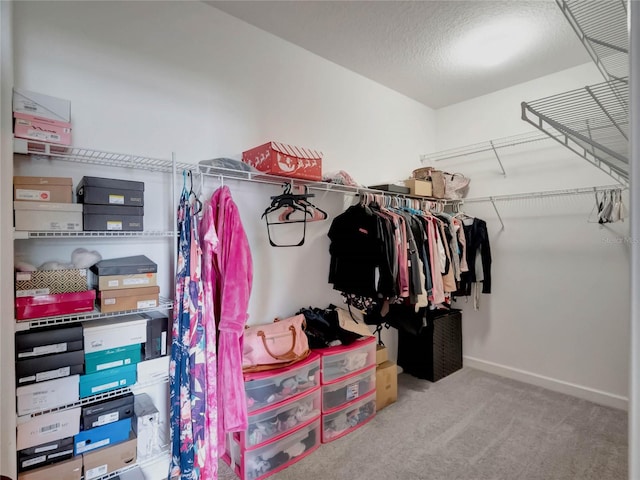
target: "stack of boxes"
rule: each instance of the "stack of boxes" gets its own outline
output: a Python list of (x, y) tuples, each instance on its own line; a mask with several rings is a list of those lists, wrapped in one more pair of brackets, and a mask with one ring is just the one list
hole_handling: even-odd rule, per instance
[(70, 112), (71, 108), (70, 101), (21, 89), (14, 89), (13, 98), (14, 137), (61, 145), (71, 145), (71, 117)]
[(88, 231), (143, 231), (144, 199), (144, 182), (84, 176), (76, 188), (78, 202), (82, 204), (83, 230)]
[(398, 376), (397, 365), (393, 362), (388, 360), (388, 352), (386, 347), (378, 344), (376, 352), (376, 410), (378, 411), (393, 403), (397, 400), (397, 374)]
[(98, 306), (101, 312), (110, 312), (139, 309), (154, 308), (159, 305), (159, 288), (157, 284), (157, 265), (144, 255), (103, 260), (90, 267), (92, 274), (92, 284), (97, 290)]
[(161, 372), (165, 378), (168, 371), (168, 316), (156, 311), (134, 316), (35, 329), (16, 333), (16, 369), (18, 425), (17, 438), (19, 480), (83, 479), (91, 480), (125, 467), (139, 459), (156, 454), (165, 442), (163, 433), (159, 429), (159, 413), (148, 395), (125, 393), (99, 403), (90, 403), (81, 407), (72, 407), (81, 399), (131, 385), (151, 381)]

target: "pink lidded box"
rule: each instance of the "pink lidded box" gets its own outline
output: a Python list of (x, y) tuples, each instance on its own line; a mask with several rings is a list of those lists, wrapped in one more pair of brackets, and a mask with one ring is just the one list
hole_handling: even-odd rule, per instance
[(26, 320), (34, 318), (89, 312), (93, 310), (96, 294), (95, 290), (88, 290), (83, 292), (63, 293), (59, 294), (41, 295), (29, 297), (15, 298), (16, 316), (16, 320)]
[(65, 145), (71, 145), (71, 133), (72, 129), (70, 123), (44, 118), (22, 113), (14, 112), (14, 133), (15, 137)]
[(369, 337), (364, 337), (348, 345), (343, 345), (313, 350), (321, 355), (321, 380), (322, 384), (336, 381), (354, 373), (359, 372), (376, 365), (376, 341), (374, 336)]

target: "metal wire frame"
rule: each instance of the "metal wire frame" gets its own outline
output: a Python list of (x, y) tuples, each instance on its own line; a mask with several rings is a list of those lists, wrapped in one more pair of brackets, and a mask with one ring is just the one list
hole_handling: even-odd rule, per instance
[(627, 22), (627, 0), (594, 1), (590, 0), (556, 0), (556, 2), (606, 80), (622, 79), (629, 76), (629, 42)]
[(628, 183), (629, 171), (628, 153), (629, 149), (628, 86), (624, 80), (614, 80), (529, 102), (522, 102), (522, 119), (539, 129), (611, 176), (618, 182)]

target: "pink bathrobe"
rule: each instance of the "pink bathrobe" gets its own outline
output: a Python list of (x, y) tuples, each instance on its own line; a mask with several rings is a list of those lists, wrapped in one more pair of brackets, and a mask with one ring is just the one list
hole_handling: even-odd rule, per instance
[(225, 433), (246, 430), (248, 426), (247, 411), (242, 370), (243, 340), (244, 329), (248, 316), (247, 310), (251, 291), (253, 275), (251, 254), (247, 237), (241, 222), (237, 207), (233, 201), (228, 187), (224, 186), (215, 191), (211, 199), (212, 216), (218, 238), (218, 246), (213, 259), (215, 280), (212, 284), (214, 302), (219, 334), (218, 347), (218, 444), (219, 454), (224, 453), (224, 445)]

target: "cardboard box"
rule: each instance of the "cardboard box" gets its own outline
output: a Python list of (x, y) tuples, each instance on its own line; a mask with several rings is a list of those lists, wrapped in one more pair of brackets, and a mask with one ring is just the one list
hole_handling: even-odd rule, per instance
[(83, 323), (83, 330), (85, 350), (86, 354), (130, 345), (139, 344), (146, 342), (146, 328), (147, 320), (143, 315), (136, 314), (113, 318), (96, 320)]
[(15, 230), (20, 231), (82, 231), (82, 205), (69, 203), (56, 203), (24, 201), (14, 201), (14, 222)]
[(133, 181), (96, 177), (89, 177), (85, 176), (81, 180), (77, 187), (76, 191), (79, 203), (101, 205), (140, 206), (144, 206), (144, 182)]
[(71, 101), (19, 88), (13, 88), (13, 112), (30, 115), (63, 123), (71, 123)]
[(17, 406), (17, 412), (20, 416), (61, 406), (72, 404), (79, 400), (79, 375), (71, 375), (66, 377), (33, 384), (16, 388)]
[(85, 372), (88, 374), (126, 365), (136, 364), (141, 361), (141, 344), (136, 344), (128, 346), (119, 347), (86, 354), (85, 357)]
[(134, 414), (134, 395), (130, 392), (121, 397), (106, 400), (96, 404), (82, 407), (81, 430), (86, 430), (91, 429), (128, 418), (132, 418)]
[(136, 438), (131, 438), (125, 442), (89, 453), (83, 454), (84, 476), (84, 480), (89, 480), (106, 475), (135, 463), (137, 458), (136, 453)]
[(17, 432), (16, 449), (21, 450), (73, 436), (79, 433), (80, 408), (72, 408), (74, 409), (62, 410), (33, 417), (25, 416), (17, 418)]
[(99, 276), (124, 275), (151, 273), (157, 273), (157, 264), (152, 261), (144, 255), (138, 255), (136, 256), (124, 257), (102, 260), (98, 262), (90, 268), (91, 272)]
[(169, 342), (170, 335), (169, 326), (169, 320), (166, 313), (157, 311), (143, 312), (141, 315), (147, 318), (147, 341), (142, 345), (142, 349), (144, 360), (148, 360), (167, 355), (170, 347)]
[(15, 277), (15, 281), (16, 297), (21, 297), (53, 294), (78, 292), (88, 290), (88, 286), (87, 269), (65, 269), (63, 270), (41, 270), (33, 272), (16, 272)]
[(73, 437), (67, 437), (67, 438), (18, 451), (18, 472), (26, 471), (41, 467), (45, 465), (70, 459), (73, 455)]
[(128, 441), (130, 439), (131, 425), (131, 419), (127, 418), (122, 420), (98, 427), (79, 432), (74, 437), (74, 455), (80, 455), (104, 447)]
[(58, 203), (72, 203), (73, 188), (72, 185), (72, 178), (68, 177), (47, 177), (25, 176), (13, 176), (14, 201), (32, 201)]
[(157, 307), (159, 304), (159, 286), (153, 286), (151, 287), (137, 288), (103, 291), (98, 293), (98, 299), (97, 304), (101, 312), (105, 313), (118, 311), (133, 310)]
[(124, 288), (142, 288), (157, 285), (157, 273), (144, 273), (140, 274), (118, 275), (91, 275), (91, 284), (99, 291), (123, 289)]
[(269, 142), (242, 153), (242, 161), (263, 172), (272, 174), (317, 181), (322, 181), (322, 153), (317, 151), (294, 146), (276, 142)]
[(376, 365), (379, 365), (387, 361), (388, 361), (388, 351), (386, 347), (382, 345), (376, 345)]
[(28, 139), (69, 146), (72, 142), (71, 137), (72, 128), (70, 123), (65, 123), (14, 112), (14, 136), (20, 138)]
[(96, 293), (94, 289), (83, 292), (66, 293), (17, 298), (15, 299), (16, 315), (16, 320), (24, 320), (52, 316), (70, 314), (93, 311)]
[(405, 180), (405, 184), (409, 187), (411, 195), (420, 196), (432, 197), (433, 193), (432, 188), (432, 182), (428, 180), (407, 179), (409, 180)]
[(77, 457), (63, 462), (53, 464), (30, 471), (21, 473), (18, 476), (18, 480), (81, 480), (83, 463), (81, 457)]
[(80, 398), (84, 398), (135, 384), (137, 379), (137, 369), (135, 364), (117, 367), (98, 372), (87, 374), (80, 376), (79, 393)]
[(84, 369), (84, 350), (54, 354), (41, 357), (36, 357), (17, 360), (15, 364), (16, 378), (16, 384), (21, 386), (30, 384), (83, 373)]
[(376, 367), (376, 412), (397, 401), (397, 365), (393, 362), (387, 361)]
[(16, 332), (15, 337), (16, 360), (70, 351), (83, 350), (83, 334), (82, 325), (78, 324), (68, 324), (66, 325), (40, 328), (32, 330)]
[(135, 402), (134, 406), (136, 419), (133, 423), (133, 428), (138, 440), (137, 447), (138, 457), (142, 460), (160, 452), (161, 448), (160, 429), (160, 421), (159, 412), (148, 394), (142, 393), (135, 396)]

